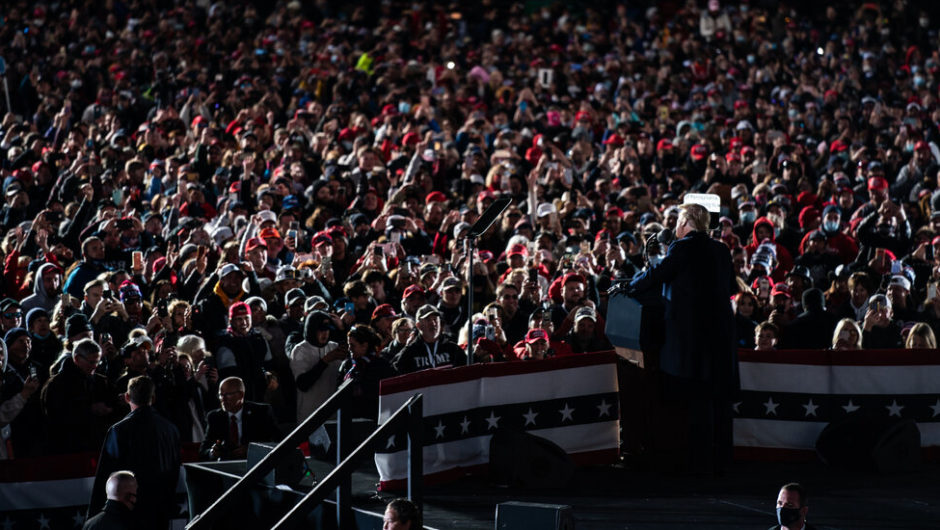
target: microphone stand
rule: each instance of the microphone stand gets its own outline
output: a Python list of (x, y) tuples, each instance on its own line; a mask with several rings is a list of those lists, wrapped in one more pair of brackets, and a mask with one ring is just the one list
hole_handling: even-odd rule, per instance
[(509, 197), (501, 197), (488, 207), (470, 229), (464, 241), (464, 251), (468, 257), (467, 278), (468, 289), (467, 304), (468, 310), (467, 329), (468, 333), (467, 362), (468, 367), (473, 363), (474, 342), (473, 337), (473, 296), (474, 292), (473, 271), (474, 264), (473, 257), (476, 250), (477, 239), (485, 233), (512, 202)]

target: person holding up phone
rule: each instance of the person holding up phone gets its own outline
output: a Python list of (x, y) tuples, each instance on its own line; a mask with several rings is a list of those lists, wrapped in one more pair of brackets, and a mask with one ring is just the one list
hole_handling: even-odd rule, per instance
[[(8, 331), (0, 344), (0, 366), (3, 370), (0, 379), (0, 421), (0, 428), (10, 424), (11, 432), (10, 444), (16, 457), (21, 457), (41, 454), (43, 447), (44, 418), (38, 394), (34, 393), (49, 379), (48, 371), (32, 358), (30, 335), (25, 329), (17, 327)], [(0, 460), (10, 457), (6, 452), (6, 444), (0, 444)]]
[(892, 304), (888, 297), (882, 294), (875, 294), (869, 298), (869, 304), (862, 325), (862, 347), (866, 349), (877, 348), (884, 349), (899, 348), (903, 345), (901, 333), (902, 327), (901, 322), (894, 318), (892, 310)]

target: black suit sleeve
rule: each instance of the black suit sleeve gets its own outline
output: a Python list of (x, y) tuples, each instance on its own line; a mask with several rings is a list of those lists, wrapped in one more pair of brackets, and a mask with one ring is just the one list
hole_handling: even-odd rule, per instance
[(296, 385), (298, 390), (305, 392), (311, 388), (324, 372), (329, 365), (321, 359), (310, 369), (296, 378)]
[(208, 413), (206, 418), (207, 428), (206, 437), (201, 444), (199, 454), (201, 460), (211, 460), (209, 453), (216, 441), (225, 439), (226, 433), (220, 431), (220, 422), (217, 421), (220, 411), (214, 410)]

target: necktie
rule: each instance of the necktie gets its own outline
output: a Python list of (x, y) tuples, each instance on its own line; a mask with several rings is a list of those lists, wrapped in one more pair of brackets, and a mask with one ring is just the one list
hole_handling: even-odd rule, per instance
[(236, 417), (234, 414), (230, 416), (230, 441), (234, 447), (239, 445), (238, 425)]

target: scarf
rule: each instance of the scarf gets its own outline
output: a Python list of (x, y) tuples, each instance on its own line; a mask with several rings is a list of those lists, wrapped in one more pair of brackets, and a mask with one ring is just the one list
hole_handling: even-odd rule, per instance
[(217, 282), (213, 290), (214, 293), (219, 296), (224, 305), (227, 310), (232, 304), (241, 300), (245, 293), (243, 291), (237, 296), (231, 299), (225, 294), (221, 287), (220, 282)]

